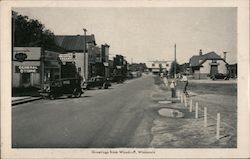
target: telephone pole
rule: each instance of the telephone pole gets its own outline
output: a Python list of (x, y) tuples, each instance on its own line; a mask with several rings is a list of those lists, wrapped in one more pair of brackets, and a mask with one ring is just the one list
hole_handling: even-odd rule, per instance
[(176, 43), (174, 46), (174, 77), (176, 80)]
[(84, 34), (84, 44), (83, 57), (83, 64), (84, 68), (83, 66), (84, 79), (87, 80), (86, 73), (86, 42), (87, 44), (86, 39), (86, 35), (87, 29), (83, 28)]

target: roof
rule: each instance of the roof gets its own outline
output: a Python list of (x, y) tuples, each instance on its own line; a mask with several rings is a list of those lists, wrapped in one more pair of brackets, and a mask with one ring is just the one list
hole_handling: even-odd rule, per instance
[[(57, 45), (65, 49), (66, 51), (70, 51), (83, 52), (85, 45), (85, 36), (79, 35), (56, 35), (55, 37), (55, 41)], [(87, 35), (86, 38), (86, 42), (88, 43), (92, 43), (96, 44), (95, 42), (95, 38), (93, 34), (91, 35)]]
[(201, 64), (207, 60), (221, 60), (225, 61), (224, 59), (220, 57), (217, 53), (213, 52), (208, 52), (210, 53), (207, 53), (203, 55), (196, 55), (191, 57), (189, 63), (190, 63), (190, 67), (200, 66)]

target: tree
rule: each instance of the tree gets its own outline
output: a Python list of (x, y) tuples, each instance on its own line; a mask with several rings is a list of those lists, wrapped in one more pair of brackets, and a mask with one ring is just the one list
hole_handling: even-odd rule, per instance
[(29, 17), (28, 16), (24, 16), (17, 13), (17, 16), (14, 16), (15, 24), (14, 33), (14, 46), (18, 47), (19, 46), (25, 46), (36, 47), (34, 46), (42, 47), (46, 49), (48, 49), (56, 51), (63, 51), (63, 49), (56, 45), (55, 41), (55, 37), (53, 33), (54, 32), (49, 31), (51, 30), (45, 29), (45, 27), (42, 23), (37, 20), (33, 19), (29, 19)]
[[(174, 70), (175, 66), (175, 62), (174, 60), (171, 64), (170, 69), (170, 76), (173, 77), (174, 77)], [(176, 74), (180, 73), (180, 66), (176, 61)]]

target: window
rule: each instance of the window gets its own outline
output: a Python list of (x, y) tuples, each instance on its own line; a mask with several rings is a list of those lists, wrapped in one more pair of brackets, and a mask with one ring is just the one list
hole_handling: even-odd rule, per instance
[(156, 65), (153, 63), (152, 66), (153, 67)]
[(170, 64), (166, 64), (166, 67), (170, 66), (168, 65)]

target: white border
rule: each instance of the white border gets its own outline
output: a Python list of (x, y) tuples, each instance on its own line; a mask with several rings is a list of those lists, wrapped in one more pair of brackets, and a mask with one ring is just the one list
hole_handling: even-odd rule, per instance
[[(167, 158), (229, 158), (246, 158), (250, 157), (249, 134), (249, 118), (250, 114), (249, 103), (249, 1), (245, 0), (236, 1), (236, 0), (188, 0), (178, 1), (5, 1), (0, 3), (1, 7), (0, 13), (1, 19), (1, 33), (0, 31), (1, 53), (1, 146), (2, 150), (1, 158)], [(238, 32), (237, 40), (238, 44), (238, 54), (237, 58), (238, 62), (238, 138), (238, 148), (224, 149), (154, 149), (156, 154), (140, 155), (124, 155), (120, 154), (116, 155), (102, 155), (92, 154), (90, 149), (12, 149), (11, 144), (11, 68), (11, 7), (238, 7), (238, 27), (237, 25)], [(101, 149), (104, 150), (111, 150), (109, 149)]]

